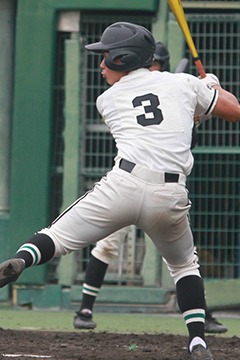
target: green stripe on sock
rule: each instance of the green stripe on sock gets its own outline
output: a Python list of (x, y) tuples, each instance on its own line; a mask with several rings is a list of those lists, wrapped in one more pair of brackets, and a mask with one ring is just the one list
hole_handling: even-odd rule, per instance
[(86, 286), (83, 286), (83, 292), (85, 290), (92, 293), (96, 295), (99, 293), (99, 290), (94, 290)]
[(37, 253), (35, 249), (29, 245), (24, 245), (18, 250), (20, 251), (24, 250), (27, 251), (27, 249), (31, 250), (34, 254), (35, 255), (35, 259), (34, 263), (38, 263), (39, 258)]
[(201, 313), (193, 313), (195, 314), (191, 314), (184, 316), (185, 321), (193, 318), (203, 318), (204, 320), (205, 316), (205, 315)]

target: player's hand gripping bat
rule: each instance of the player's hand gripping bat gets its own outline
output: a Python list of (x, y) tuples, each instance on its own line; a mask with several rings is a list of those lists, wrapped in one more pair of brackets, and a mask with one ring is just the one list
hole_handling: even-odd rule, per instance
[(180, 0), (168, 0), (168, 3), (172, 11), (173, 12), (180, 27), (187, 43), (193, 57), (194, 62), (196, 66), (200, 76), (202, 78), (206, 77), (206, 74), (199, 56), (192, 38), (191, 34), (185, 15), (182, 5)]

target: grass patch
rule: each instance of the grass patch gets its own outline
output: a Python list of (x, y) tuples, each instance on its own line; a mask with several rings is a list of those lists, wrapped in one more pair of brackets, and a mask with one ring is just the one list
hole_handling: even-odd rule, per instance
[[(187, 331), (183, 320), (180, 314), (137, 314), (103, 313), (94, 313), (94, 319), (97, 323), (97, 327), (94, 331), (102, 332), (135, 333), (169, 333), (174, 334), (187, 335)], [(59, 331), (76, 331), (73, 327), (73, 321), (74, 311), (66, 310), (53, 311), (39, 310), (6, 309), (0, 309), (1, 319), (0, 327), (4, 329), (23, 329)], [(226, 336), (228, 337), (240, 335), (239, 323), (239, 319), (231, 318), (216, 318), (229, 328), (229, 332), (220, 336)]]

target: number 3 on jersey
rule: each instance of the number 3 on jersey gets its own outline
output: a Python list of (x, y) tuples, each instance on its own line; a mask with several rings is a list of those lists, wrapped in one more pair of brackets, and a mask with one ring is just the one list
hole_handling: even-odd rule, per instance
[(158, 107), (160, 104), (159, 100), (157, 96), (151, 93), (144, 95), (135, 97), (132, 102), (134, 108), (139, 106), (143, 106), (144, 110), (144, 114), (138, 115), (137, 118), (137, 122), (141, 125), (143, 126), (158, 125), (163, 121), (163, 117), (162, 112)]

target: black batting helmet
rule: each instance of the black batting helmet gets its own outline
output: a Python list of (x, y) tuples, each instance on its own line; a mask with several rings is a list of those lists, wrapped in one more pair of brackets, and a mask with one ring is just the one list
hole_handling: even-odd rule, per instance
[[(91, 44), (85, 46), (86, 49), (98, 53), (109, 52), (108, 56), (105, 59), (105, 64), (109, 69), (117, 71), (129, 71), (144, 67), (149, 67), (152, 65), (153, 57), (155, 50), (155, 41), (150, 31), (148, 31), (145, 27), (131, 23), (125, 22), (118, 22), (107, 27), (103, 33), (99, 42)], [(117, 58), (121, 60), (120, 64), (116, 61)]]
[(167, 49), (163, 43), (159, 41), (157, 41), (156, 44), (156, 48), (154, 56), (154, 61), (158, 61), (161, 65), (161, 71), (170, 71), (170, 57), (169, 53)]

